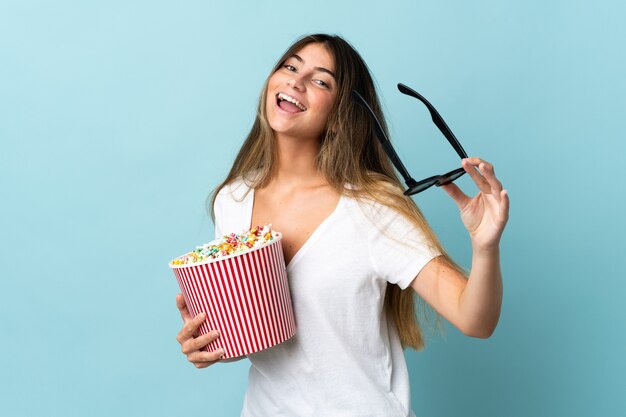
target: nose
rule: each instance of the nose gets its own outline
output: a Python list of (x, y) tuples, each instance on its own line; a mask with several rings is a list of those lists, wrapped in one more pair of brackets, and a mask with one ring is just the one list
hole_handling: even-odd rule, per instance
[(287, 85), (290, 86), (295, 89), (300, 91), (304, 91), (305, 85), (301, 77), (294, 75), (291, 79), (287, 81)]

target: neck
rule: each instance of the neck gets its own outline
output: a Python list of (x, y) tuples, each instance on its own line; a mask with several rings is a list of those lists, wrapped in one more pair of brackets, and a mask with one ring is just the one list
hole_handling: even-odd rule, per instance
[(274, 170), (272, 184), (288, 188), (294, 188), (318, 185), (325, 182), (322, 174), (316, 166), (316, 158), (320, 149), (319, 140), (315, 138), (307, 139), (286, 136), (279, 133), (275, 133), (278, 155), (278, 162)]

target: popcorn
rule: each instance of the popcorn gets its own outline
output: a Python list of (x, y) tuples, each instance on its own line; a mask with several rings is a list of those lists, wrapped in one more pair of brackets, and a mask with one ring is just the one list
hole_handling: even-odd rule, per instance
[(196, 263), (211, 259), (214, 259), (238, 253), (241, 253), (253, 248), (274, 240), (277, 236), (277, 232), (272, 229), (272, 224), (269, 223), (262, 227), (258, 226), (243, 231), (239, 234), (232, 233), (229, 235), (225, 235), (220, 238), (196, 247), (195, 250), (170, 262), (171, 265), (179, 265)]
[(169, 268), (173, 271), (188, 308), (190, 316), (194, 317), (201, 313), (206, 313), (206, 320), (198, 327), (198, 335), (204, 335), (214, 330), (220, 331), (220, 337), (202, 348), (205, 352), (213, 352), (219, 349), (224, 349), (223, 359), (239, 357), (268, 349), (293, 337), (296, 331), (296, 324), (282, 248), (282, 233), (272, 230), (272, 224), (267, 224), (263, 227), (257, 226), (237, 234), (224, 235), (192, 251), (169, 262)]

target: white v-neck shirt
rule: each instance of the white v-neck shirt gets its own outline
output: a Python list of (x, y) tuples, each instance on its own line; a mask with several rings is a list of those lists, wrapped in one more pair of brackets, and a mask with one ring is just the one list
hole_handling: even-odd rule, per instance
[[(241, 417), (316, 416), (415, 416), (411, 409), (408, 371), (394, 321), (385, 315), (383, 307), (387, 281), (406, 289), (426, 263), (440, 253), (427, 245), (423, 233), (397, 212), (383, 205), (373, 202), (360, 202), (342, 195), (337, 207), (318, 227), (293, 257), (286, 268), (296, 322), (296, 334), (289, 340), (266, 350), (248, 355), (251, 364)], [(255, 192), (238, 178), (220, 191), (214, 203), (216, 237), (231, 233), (238, 233), (250, 227)], [(385, 231), (396, 239), (385, 236), (380, 230)]]

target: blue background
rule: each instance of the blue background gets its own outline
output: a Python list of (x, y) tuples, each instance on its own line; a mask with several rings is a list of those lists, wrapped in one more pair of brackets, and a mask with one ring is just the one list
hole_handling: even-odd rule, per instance
[[(174, 298), (179, 289), (166, 262), (213, 237), (213, 226), (204, 211), (204, 198), (224, 177), (252, 122), (262, 83), (285, 48), (299, 35), (321, 31), (341, 34), (361, 52), (378, 82), (397, 149), (416, 180), (460, 166), (458, 158), (431, 122), (425, 108), (396, 91), (395, 84), (402, 81), (424, 94), (439, 110), (470, 155), (491, 161), (511, 198), (510, 220), (501, 242), (505, 297), (499, 326), (490, 340), (471, 339), (446, 323), (446, 337), (431, 335), (423, 352), (407, 351), (413, 407), (418, 416), (626, 416), (624, 272), (623, 170), (626, 97), (625, 8), (619, 1), (435, 1), (200, 2), (110, 1), (0, 1), (0, 295), (0, 414), (4, 416), (106, 416), (239, 415), (246, 382), (247, 360), (198, 370), (185, 361), (175, 337), (181, 325)], [(463, 266), (470, 267), (470, 243), (453, 202), (442, 190), (433, 189), (414, 197), (446, 247)], [(458, 182), (468, 194), (478, 192), (467, 175)]]

